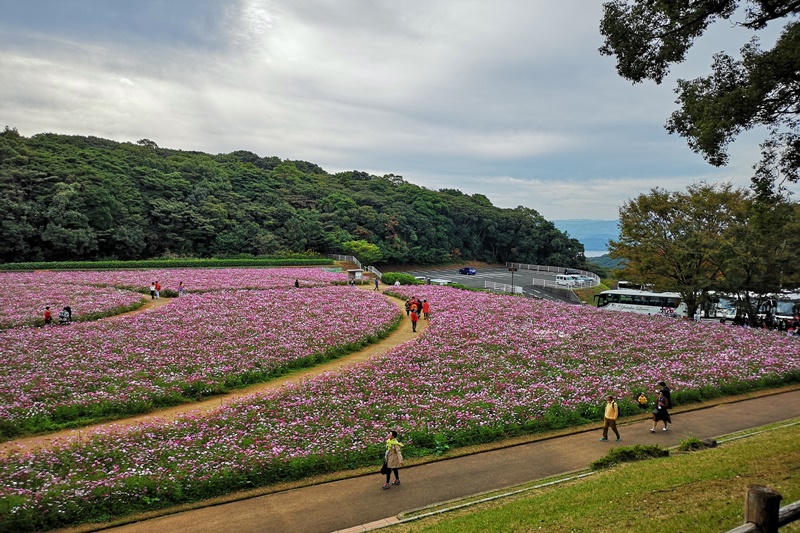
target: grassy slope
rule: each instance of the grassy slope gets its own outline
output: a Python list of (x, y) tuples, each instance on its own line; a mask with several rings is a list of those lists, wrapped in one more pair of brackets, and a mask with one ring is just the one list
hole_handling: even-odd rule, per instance
[[(675, 453), (668, 458), (625, 464), (567, 484), (534, 491), (395, 527), (391, 531), (453, 533), (496, 531), (585, 531), (597, 532), (644, 531), (673, 531), (712, 532), (725, 531), (742, 524), (744, 495), (748, 484), (769, 485), (783, 495), (782, 506), (800, 499), (800, 423), (724, 444), (717, 448), (687, 454)], [(800, 531), (800, 521), (781, 529), (781, 533)]]

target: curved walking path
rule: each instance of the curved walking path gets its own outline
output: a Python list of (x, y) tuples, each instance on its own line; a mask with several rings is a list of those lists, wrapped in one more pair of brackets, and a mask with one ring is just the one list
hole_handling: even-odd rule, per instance
[[(0, 444), (0, 457), (13, 452), (22, 452), (48, 446), (52, 441), (73, 438), (81, 438), (92, 432), (111, 427), (132, 426), (159, 421), (168, 422), (188, 413), (198, 414), (207, 413), (225, 404), (247, 396), (279, 388), (288, 383), (296, 383), (308, 378), (328, 372), (334, 372), (387, 352), (394, 347), (417, 337), (427, 328), (427, 321), (420, 320), (417, 325), (417, 333), (413, 332), (410, 320), (404, 318), (399, 327), (385, 338), (358, 351), (315, 366), (296, 370), (267, 382), (256, 384), (221, 395), (216, 395), (205, 400), (183, 404), (137, 416), (41, 435), (11, 440)], [(138, 309), (103, 319), (113, 320), (123, 316), (143, 312), (169, 304), (174, 299), (162, 298), (157, 300), (148, 300), (146, 304)], [(387, 295), (386, 298), (395, 303), (405, 313), (404, 301)], [(363, 290), (373, 290), (375, 285), (361, 286)], [(382, 285), (382, 290), (389, 287)]]
[(601, 424), (566, 430), (557, 435), (533, 436), (497, 444), (497, 448), (486, 450), (464, 450), (462, 456), (409, 465), (401, 470), (402, 485), (381, 491), (383, 477), (375, 472), (351, 472), (349, 477), (334, 481), (306, 480), (306, 486), (280, 490), (271, 487), (124, 519), (114, 524), (95, 524), (69, 530), (83, 532), (103, 530), (118, 533), (215, 533), (222, 531), (229, 533), (298, 533), (361, 532), (398, 523), (404, 513), (447, 502), (505, 489), (547, 478), (585, 469), (615, 446), (640, 444), (673, 447), (686, 437), (713, 438), (773, 423), (800, 418), (800, 386), (786, 387), (782, 392), (766, 391), (758, 395), (729, 398), (715, 403), (675, 410), (670, 430), (650, 433), (651, 421), (644, 416), (633, 417), (619, 424), (622, 442), (599, 442)]

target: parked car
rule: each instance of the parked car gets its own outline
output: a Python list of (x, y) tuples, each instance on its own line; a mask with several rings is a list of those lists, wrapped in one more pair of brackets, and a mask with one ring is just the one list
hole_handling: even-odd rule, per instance
[(477, 271), (474, 267), (464, 267), (459, 270), (460, 275), (461, 274), (468, 275), (474, 275), (478, 272)]
[(561, 285), (565, 286), (572, 287), (576, 282), (572, 275), (558, 274), (556, 277), (556, 285)]

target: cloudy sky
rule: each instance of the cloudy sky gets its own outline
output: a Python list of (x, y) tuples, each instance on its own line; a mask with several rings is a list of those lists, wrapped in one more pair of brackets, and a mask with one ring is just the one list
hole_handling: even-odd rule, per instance
[[(758, 154), (759, 131), (744, 136), (732, 146), (730, 166), (717, 170), (691, 151), (682, 138), (669, 135), (662, 126), (675, 107), (674, 80), (706, 74), (714, 51), (735, 52), (750, 36), (726, 23), (710, 32), (661, 87), (651, 83), (634, 86), (617, 76), (613, 59), (599, 55), (601, 2), (593, 0), (293, 0), (24, 0), (0, 0), (0, 125), (15, 127), (25, 136), (46, 132), (99, 136), (119, 141), (153, 140), (161, 147), (222, 153), (238, 150), (313, 162), (330, 172), (355, 169), (377, 174), (398, 173), (408, 181), (431, 189), (456, 188), (466, 193), (483, 193), (498, 207), (530, 206), (550, 220), (572, 218), (616, 219), (621, 203), (657, 185), (674, 191), (701, 180), (747, 186)], [(761, 39), (766, 46), (778, 35), (772, 28)]]

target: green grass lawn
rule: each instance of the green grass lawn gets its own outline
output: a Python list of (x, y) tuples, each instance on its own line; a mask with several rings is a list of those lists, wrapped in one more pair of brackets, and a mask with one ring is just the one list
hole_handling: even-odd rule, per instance
[[(391, 532), (440, 532), (445, 533), (546, 531), (605, 532), (723, 532), (742, 524), (745, 492), (748, 484), (769, 485), (783, 495), (782, 507), (800, 499), (800, 424), (788, 427), (780, 427), (742, 439), (724, 442), (717, 448), (686, 453), (674, 452), (669, 457), (619, 465), (575, 481), (534, 490), (393, 527)], [(781, 533), (800, 531), (800, 520), (782, 529)]]

